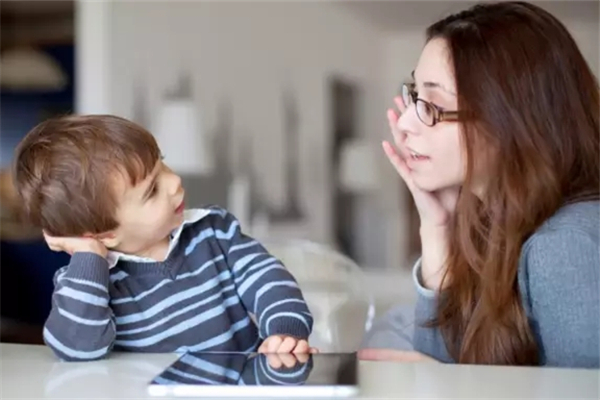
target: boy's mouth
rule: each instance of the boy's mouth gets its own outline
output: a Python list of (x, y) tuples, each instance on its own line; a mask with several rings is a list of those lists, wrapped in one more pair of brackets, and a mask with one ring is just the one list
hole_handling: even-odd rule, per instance
[(177, 214), (182, 214), (185, 208), (185, 203), (183, 200), (180, 205), (176, 208), (175, 213)]

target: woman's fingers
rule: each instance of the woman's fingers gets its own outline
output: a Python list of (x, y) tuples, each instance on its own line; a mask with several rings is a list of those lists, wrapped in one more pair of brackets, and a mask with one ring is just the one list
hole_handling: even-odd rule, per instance
[(390, 349), (376, 349), (363, 349), (358, 352), (358, 359), (366, 361), (386, 361), (410, 363), (411, 362), (426, 362), (437, 361), (432, 358), (425, 355), (419, 352), (413, 351), (405, 351)]
[(406, 110), (406, 106), (401, 96), (395, 96), (393, 100), (400, 113), (400, 115)]
[(393, 109), (389, 109), (387, 113), (387, 117), (390, 130), (395, 143), (400, 150), (404, 144), (404, 135), (400, 131), (397, 125), (398, 121), (398, 117)]
[(460, 193), (460, 188), (456, 187), (457, 188), (448, 188), (438, 192), (436, 192), (436, 197), (439, 199), (442, 206), (449, 214), (453, 214), (456, 208), (457, 201)]
[(432, 221), (433, 224), (441, 224), (446, 222), (448, 211), (445, 210), (440, 201), (436, 196), (417, 187), (413, 180), (409, 169), (404, 160), (389, 142), (384, 141), (382, 145), (387, 157), (407, 186), (414, 200), (422, 223), (425, 221)]
[(387, 157), (390, 162), (394, 167), (398, 173), (405, 182), (411, 192), (413, 191), (414, 187), (411, 176), (410, 177), (410, 172), (406, 163), (394, 148), (388, 141), (384, 141), (382, 144), (383, 149)]

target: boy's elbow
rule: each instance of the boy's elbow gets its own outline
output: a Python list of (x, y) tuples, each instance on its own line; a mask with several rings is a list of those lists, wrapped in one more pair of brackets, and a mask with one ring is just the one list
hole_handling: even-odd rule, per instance
[(76, 355), (67, 355), (56, 349), (50, 346), (50, 347), (57, 358), (65, 362), (85, 362), (98, 361), (107, 358), (110, 353), (109, 351), (103, 352), (96, 355), (92, 357), (80, 357)]
[[(98, 341), (94, 344), (88, 341), (74, 340), (70, 340), (67, 338), (57, 338), (45, 327), (43, 336), (45, 344), (46, 344), (60, 360), (70, 362), (95, 361), (106, 358), (112, 350), (112, 340), (102, 340)], [(108, 342), (107, 344), (103, 344), (102, 342)]]
[(107, 358), (110, 353), (110, 348), (107, 347), (93, 351), (84, 351), (72, 349), (65, 350), (65, 349), (58, 348), (46, 342), (47, 346), (51, 349), (55, 356), (62, 361), (69, 362), (81, 362), (98, 361)]

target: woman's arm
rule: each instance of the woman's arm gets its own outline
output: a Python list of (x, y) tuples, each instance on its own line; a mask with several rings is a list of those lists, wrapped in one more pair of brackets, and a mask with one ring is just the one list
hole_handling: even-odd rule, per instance
[(438, 328), (427, 327), (426, 324), (436, 317), (438, 298), (438, 292), (424, 287), (421, 271), (421, 260), (418, 260), (413, 269), (413, 278), (418, 294), (415, 310), (415, 323), (413, 341), (414, 350), (422, 353), (442, 362), (451, 363), (455, 362), (449, 354), (446, 347), (444, 339)]

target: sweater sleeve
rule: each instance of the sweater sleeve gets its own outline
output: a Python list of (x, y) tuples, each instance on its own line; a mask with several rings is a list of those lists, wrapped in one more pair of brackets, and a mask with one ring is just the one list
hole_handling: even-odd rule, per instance
[(549, 231), (535, 236), (525, 245), (520, 272), (520, 282), (523, 301), (529, 312), (530, 323), (537, 337), (541, 364), (549, 366), (589, 368), (598, 368), (600, 355), (600, 257), (597, 242), (587, 234), (571, 229)]
[(413, 269), (413, 280), (417, 290), (417, 299), (415, 309), (413, 344), (414, 349), (439, 361), (447, 363), (453, 363), (455, 362), (449, 354), (447, 350), (443, 336), (438, 328), (427, 327), (426, 324), (435, 317), (437, 309), (437, 303), (439, 294), (434, 291), (423, 286), (421, 276), (421, 260), (418, 260)]
[(109, 277), (109, 270), (106, 259), (92, 253), (75, 253), (71, 258), (70, 264), (56, 272), (55, 279), (55, 288), (52, 298), (52, 308), (43, 330), (44, 341), (60, 359), (68, 361), (77, 361), (96, 360), (104, 357), (111, 351), (115, 338), (115, 325), (112, 311), (109, 305), (109, 295), (108, 291)]
[(243, 233), (237, 219), (224, 210), (213, 211), (220, 214), (220, 218), (215, 219), (215, 235), (224, 253), (228, 265), (233, 275), (238, 294), (249, 313), (255, 316), (258, 324), (260, 337), (264, 339), (269, 336), (278, 334), (291, 336), (302, 339), (307, 339), (312, 331), (313, 319), (296, 281), (280, 261), (273, 256), (256, 240)]
[(401, 350), (414, 350), (413, 345), (414, 315), (414, 307), (410, 304), (402, 304), (394, 307), (389, 310), (382, 316), (376, 319), (371, 329), (364, 335), (360, 348), (383, 348)]

